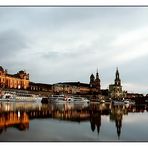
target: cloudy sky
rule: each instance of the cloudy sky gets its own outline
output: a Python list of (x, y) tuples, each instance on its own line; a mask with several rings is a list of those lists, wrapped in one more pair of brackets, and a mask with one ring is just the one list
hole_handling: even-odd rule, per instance
[(78, 81), (88, 83), (89, 81), (89, 76), (93, 73), (95, 74), (98, 67), (101, 83), (101, 87), (104, 89), (108, 88), (108, 85), (114, 82), (116, 67), (119, 67), (120, 76), (124, 90), (128, 90), (130, 92), (148, 93), (148, 59), (148, 7), (71, 7), (0, 7), (0, 64), (3, 68), (8, 69), (8, 73), (13, 74), (22, 69), (26, 70), (30, 75), (30, 80), (34, 82), (48, 83), (51, 84), (59, 82), (72, 81)]

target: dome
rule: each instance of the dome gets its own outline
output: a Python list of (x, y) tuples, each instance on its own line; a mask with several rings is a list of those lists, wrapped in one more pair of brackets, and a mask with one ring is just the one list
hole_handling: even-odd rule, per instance
[(21, 74), (24, 74), (26, 72), (22, 70), (18, 72)]
[(3, 67), (1, 65), (0, 67), (0, 71), (4, 71)]
[(94, 76), (95, 75), (91, 74), (90, 78), (94, 78)]

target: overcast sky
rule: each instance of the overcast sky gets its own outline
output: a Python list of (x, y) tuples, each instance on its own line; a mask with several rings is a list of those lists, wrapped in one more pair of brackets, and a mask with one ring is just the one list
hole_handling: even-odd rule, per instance
[(95, 74), (98, 67), (101, 82), (101, 87), (104, 89), (108, 88), (109, 84), (114, 83), (116, 67), (119, 67), (120, 76), (124, 90), (128, 90), (130, 92), (148, 93), (148, 39), (148, 8), (140, 7), (28, 7), (0, 7), (0, 64), (3, 68), (8, 69), (8, 73), (14, 74), (20, 70), (26, 70), (30, 75), (30, 81), (51, 84), (59, 82), (74, 81), (79, 81), (85, 83), (89, 83), (89, 76), (93, 73)]

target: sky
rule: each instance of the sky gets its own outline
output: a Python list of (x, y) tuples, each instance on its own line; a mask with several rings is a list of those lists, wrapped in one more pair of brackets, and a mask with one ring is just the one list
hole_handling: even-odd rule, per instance
[(148, 7), (119, 7), (0, 7), (0, 65), (10, 73), (12, 74), (16, 73), (20, 70), (26, 70), (30, 75), (30, 81), (35, 82), (50, 84), (61, 82), (76, 82), (89, 83), (89, 78), (92, 73), (95, 75), (98, 67), (99, 76), (101, 81), (101, 89), (107, 89), (109, 85), (114, 83), (116, 67), (118, 67), (123, 88), (123, 90), (130, 92), (135, 92), (147, 94), (148, 92), (148, 59), (147, 61), (148, 53)]

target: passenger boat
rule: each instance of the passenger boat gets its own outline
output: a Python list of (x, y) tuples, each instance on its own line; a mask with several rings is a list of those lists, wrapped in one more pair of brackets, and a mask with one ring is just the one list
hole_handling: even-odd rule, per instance
[(2, 96), (0, 97), (0, 101), (4, 101), (19, 102), (36, 102), (37, 100), (37, 99), (36, 95), (26, 93), (18, 92), (4, 92)]
[(120, 100), (112, 100), (112, 104), (115, 105), (124, 105), (125, 104), (124, 101)]
[(3, 94), (0, 98), (0, 101), (15, 101), (15, 99), (14, 94), (7, 93)]
[(115, 105), (134, 105), (135, 103), (135, 102), (128, 100), (112, 100), (112, 104)]
[(21, 93), (17, 93), (15, 96), (15, 101), (18, 102), (36, 102), (37, 100), (37, 99), (36, 95), (30, 94)]
[(71, 97), (65, 97), (63, 98), (58, 98), (53, 101), (56, 103), (63, 103), (70, 102), (68, 103), (73, 102), (74, 102), (74, 99)]
[(128, 100), (124, 100), (125, 105), (126, 104), (133, 105), (136, 103), (134, 101)]
[(72, 103), (89, 103), (90, 101), (86, 98), (82, 97), (70, 96), (71, 97), (58, 98), (54, 101), (57, 103), (67, 103), (65, 102)]

